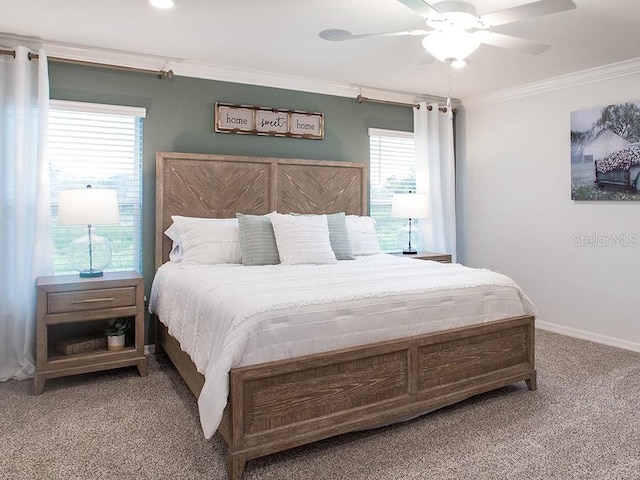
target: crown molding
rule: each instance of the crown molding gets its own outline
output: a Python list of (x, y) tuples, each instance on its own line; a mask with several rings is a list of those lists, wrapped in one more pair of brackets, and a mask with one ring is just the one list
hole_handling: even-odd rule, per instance
[(486, 94), (468, 97), (462, 100), (465, 109), (470, 109), (488, 105), (560, 90), (622, 77), (640, 74), (640, 58), (633, 59), (593, 68), (515, 87), (492, 92)]
[[(359, 95), (374, 97), (384, 100), (412, 103), (422, 96), (414, 93), (393, 91), (358, 85), (349, 85), (320, 80), (228, 66), (193, 62), (178, 58), (170, 58), (122, 51), (91, 48), (76, 45), (42, 41), (40, 47), (45, 49), (48, 56), (98, 63), (105, 63), (119, 66), (155, 70), (172, 70), (174, 75), (227, 82), (268, 87), (351, 98), (355, 98)], [(0, 42), (5, 39), (0, 36)]]
[(355, 98), (359, 91), (357, 87), (319, 80), (255, 70), (220, 65), (199, 63), (185, 61), (178, 64), (169, 65), (176, 75), (204, 79), (259, 86), (321, 94)]

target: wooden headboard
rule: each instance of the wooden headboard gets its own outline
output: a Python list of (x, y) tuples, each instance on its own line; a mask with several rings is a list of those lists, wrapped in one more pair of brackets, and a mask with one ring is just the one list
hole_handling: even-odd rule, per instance
[(367, 215), (367, 165), (362, 163), (304, 160), (295, 159), (159, 152), (156, 156), (156, 214), (155, 257), (156, 269), (168, 259), (172, 243), (163, 233), (171, 224), (171, 215), (214, 218), (233, 218), (237, 213), (264, 214), (274, 211), (285, 213), (329, 213), (344, 212), (348, 214)]

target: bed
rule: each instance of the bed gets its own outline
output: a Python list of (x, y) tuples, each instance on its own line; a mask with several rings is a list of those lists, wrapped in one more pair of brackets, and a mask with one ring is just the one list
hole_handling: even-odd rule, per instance
[[(374, 427), (411, 418), (509, 384), (525, 381), (530, 390), (536, 390), (536, 373), (534, 365), (534, 318), (532, 308), (519, 314), (485, 322), (361, 344), (269, 361), (231, 367), (225, 380), (226, 403), (215, 425), (228, 446), (228, 475), (231, 480), (240, 480), (248, 460), (351, 431)], [(262, 215), (270, 212), (320, 214), (342, 212), (352, 215), (366, 215), (367, 170), (365, 164), (359, 163), (158, 152), (156, 164), (156, 269), (167, 262), (173, 244), (163, 233), (172, 223), (171, 216), (229, 218), (239, 213)], [(170, 331), (161, 317), (156, 323), (156, 350), (166, 352), (194, 394), (201, 399), (206, 378)], [(389, 271), (396, 267), (393, 262), (405, 262), (407, 270), (417, 269), (421, 260), (374, 258), (356, 262), (369, 269), (380, 268), (375, 262), (388, 262)], [(450, 273), (484, 275), (461, 266), (438, 265), (430, 265), (436, 277), (439, 271), (444, 279)], [(423, 290), (413, 292), (413, 301), (420, 302)], [(242, 273), (242, 265), (234, 270)]]

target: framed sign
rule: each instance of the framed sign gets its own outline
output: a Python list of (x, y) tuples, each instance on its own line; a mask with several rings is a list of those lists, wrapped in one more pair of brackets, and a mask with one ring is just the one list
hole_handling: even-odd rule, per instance
[(233, 133), (289, 137), (293, 138), (324, 139), (324, 114), (317, 112), (309, 112), (263, 107), (230, 104), (215, 102), (215, 122), (214, 131), (220, 133)]
[(290, 130), (293, 134), (302, 135), (315, 135), (319, 134), (323, 136), (323, 118), (322, 114), (290, 113), (290, 124), (291, 122)]
[(279, 111), (263, 110), (259, 109), (255, 111), (255, 128), (258, 133), (269, 134), (287, 134), (289, 131), (289, 117), (288, 113)]
[(247, 108), (233, 108), (229, 106), (221, 105), (220, 106), (216, 105), (216, 131), (218, 131), (218, 127), (226, 131), (230, 131), (234, 130), (243, 131), (250, 134), (254, 128), (254, 111)]

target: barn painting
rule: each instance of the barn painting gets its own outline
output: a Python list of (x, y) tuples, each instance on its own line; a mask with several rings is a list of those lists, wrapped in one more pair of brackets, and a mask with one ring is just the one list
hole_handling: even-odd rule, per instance
[(571, 199), (576, 200), (640, 200), (640, 101), (636, 101), (571, 112)]

